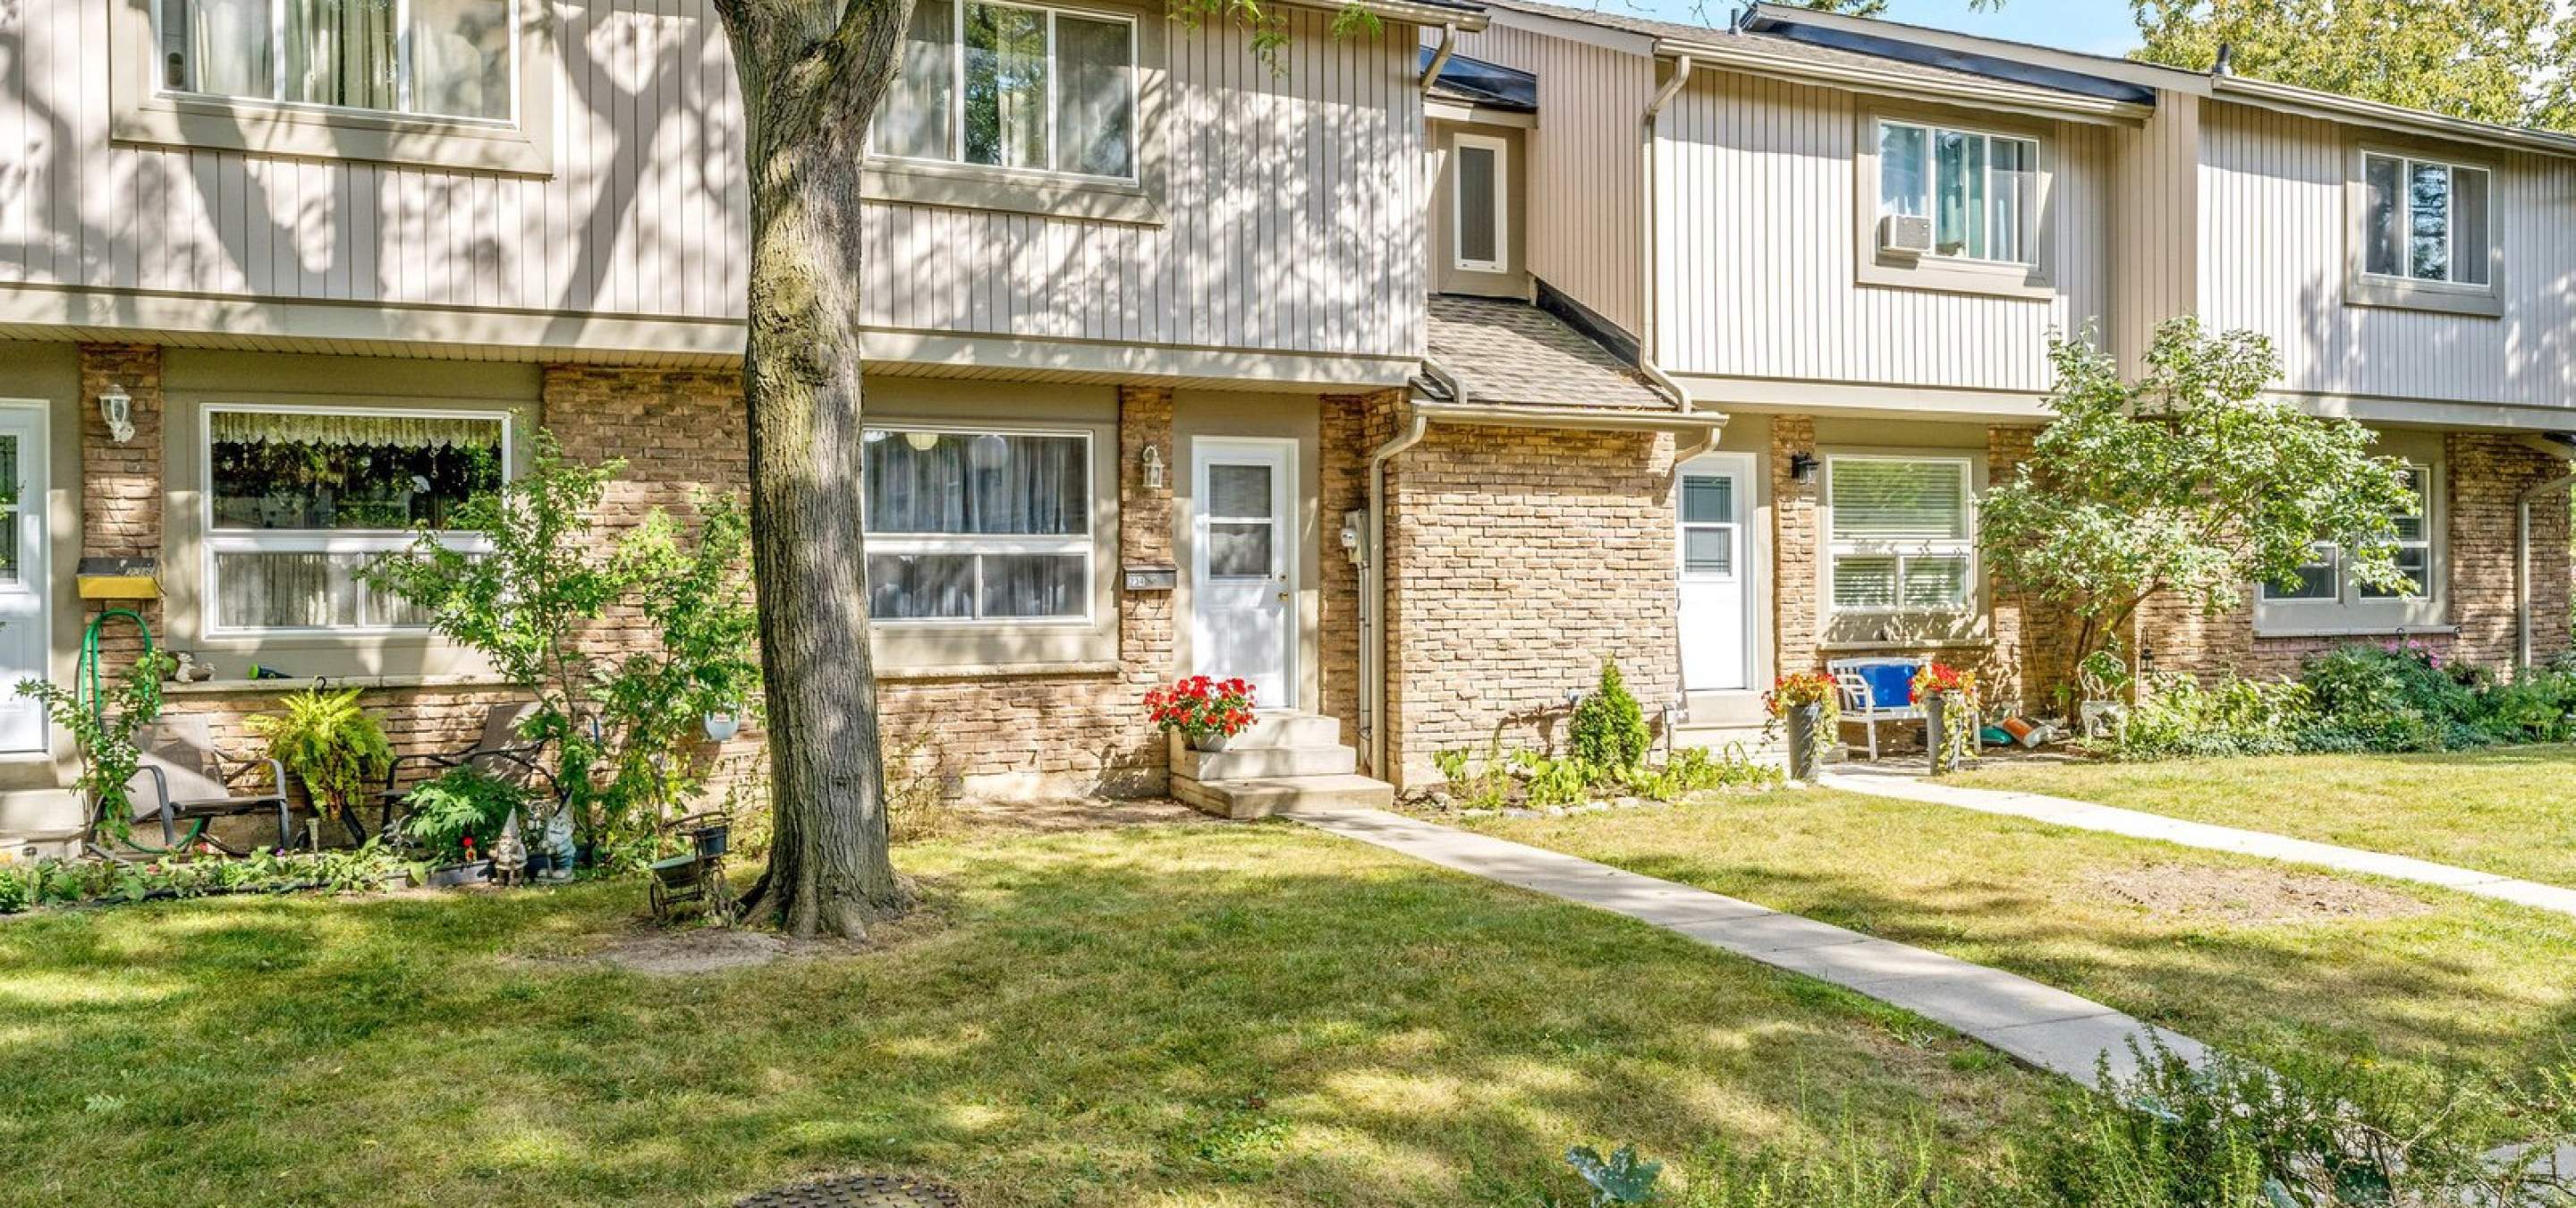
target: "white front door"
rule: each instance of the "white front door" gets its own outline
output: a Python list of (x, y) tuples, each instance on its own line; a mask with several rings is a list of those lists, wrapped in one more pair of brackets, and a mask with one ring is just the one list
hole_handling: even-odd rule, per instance
[(1291, 486), (1296, 477), (1294, 441), (1202, 438), (1193, 442), (1193, 506), (1194, 534), (1192, 662), (1196, 673), (1221, 678), (1243, 677), (1255, 686), (1255, 705), (1265, 711), (1296, 708), (1295, 538)]
[(48, 747), (48, 722), (40, 705), (9, 690), (21, 681), (48, 677), (49, 629), (46, 604), (47, 573), (45, 516), (47, 483), (46, 414), (41, 404), (0, 403), (0, 755), (43, 754)]
[(1683, 685), (1686, 691), (1746, 690), (1752, 686), (1750, 585), (1753, 577), (1745, 519), (1750, 510), (1751, 458), (1742, 454), (1710, 454), (1685, 464), (1677, 488), (1679, 583), (1678, 625), (1681, 645)]

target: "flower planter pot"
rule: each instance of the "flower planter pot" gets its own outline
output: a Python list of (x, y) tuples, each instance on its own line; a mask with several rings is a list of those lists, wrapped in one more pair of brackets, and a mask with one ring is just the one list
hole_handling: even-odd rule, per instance
[(414, 884), (412, 872), (409, 868), (400, 868), (383, 874), (380, 880), (381, 890), (385, 892), (398, 892), (409, 888)]
[(1192, 736), (1189, 741), (1192, 749), (1205, 753), (1221, 753), (1227, 750), (1231, 741), (1231, 737), (1221, 733), (1206, 733)]
[(1823, 708), (1820, 703), (1791, 706), (1787, 713), (1787, 736), (1789, 775), (1793, 780), (1812, 781), (1817, 777), (1821, 754), (1818, 731)]
[(490, 860), (486, 859), (436, 869), (430, 873), (429, 884), (433, 887), (445, 888), (485, 883), (490, 879), (492, 867)]
[(721, 743), (729, 741), (736, 737), (741, 729), (741, 720), (738, 714), (727, 712), (711, 712), (704, 715), (702, 721), (704, 732), (710, 741)]

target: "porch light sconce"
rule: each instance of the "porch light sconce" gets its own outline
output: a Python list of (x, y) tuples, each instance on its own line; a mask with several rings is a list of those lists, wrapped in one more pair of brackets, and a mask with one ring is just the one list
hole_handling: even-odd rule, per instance
[(111, 384), (99, 395), (98, 402), (102, 419), (113, 442), (121, 444), (130, 441), (134, 434), (131, 413), (132, 400), (130, 394), (119, 385)]
[(1159, 490), (1165, 486), (1165, 464), (1158, 447), (1150, 444), (1143, 448), (1140, 459), (1142, 470), (1144, 485), (1148, 490)]
[(1818, 465), (1817, 459), (1810, 453), (1796, 453), (1791, 456), (1789, 466), (1791, 476), (1794, 480), (1803, 482), (1813, 479)]

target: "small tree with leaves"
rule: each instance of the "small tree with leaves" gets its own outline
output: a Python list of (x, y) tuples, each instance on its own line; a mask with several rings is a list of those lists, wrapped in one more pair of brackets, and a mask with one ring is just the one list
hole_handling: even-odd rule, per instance
[(167, 652), (153, 651), (136, 660), (98, 702), (78, 690), (39, 679), (22, 680), (15, 687), (16, 694), (42, 703), (53, 723), (71, 736), (82, 767), (72, 786), (89, 799), (96, 828), (118, 844), (131, 841), (134, 812), (131, 786), (142, 761), (134, 735), (159, 715), (164, 680), (177, 663)]
[(2239, 607), (2249, 584), (2293, 585), (2321, 542), (2341, 545), (2346, 572), (2365, 586), (2394, 589), (2408, 582), (2395, 563), (2396, 518), (2417, 508), (2401, 462), (2370, 453), (2373, 435), (2354, 421), (2310, 415), (2260, 393), (2279, 374), (2276, 354), (2265, 337), (2240, 330), (2212, 336), (2188, 316), (2159, 327), (2137, 382), (2124, 381), (2115, 359), (2087, 339), (2052, 343), (2056, 385), (2047, 404), (2056, 416), (2011, 480), (1994, 486), (1981, 505), (1981, 545), (1998, 583), (2069, 611), (2078, 623), (2074, 651), (2079, 657), (2105, 647), (2151, 598), (2173, 594), (2213, 617)]

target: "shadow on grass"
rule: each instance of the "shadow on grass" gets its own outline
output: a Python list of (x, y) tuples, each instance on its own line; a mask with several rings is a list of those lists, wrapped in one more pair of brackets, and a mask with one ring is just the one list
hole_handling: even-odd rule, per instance
[(1897, 1038), (1874, 1013), (1640, 925), (1503, 892), (1317, 836), (1269, 827), (1121, 831), (915, 851), (904, 862), (929, 879), (941, 923), (884, 950), (688, 979), (655, 979), (561, 958), (631, 926), (641, 895), (631, 882), (528, 895), (352, 902), (229, 898), (0, 926), (0, 1165), (55, 1204), (716, 1202), (817, 1169), (913, 1170), (964, 1186), (975, 1203), (1485, 1203), (1527, 1198), (1568, 1143), (1636, 1140), (1669, 1155), (1718, 1138), (1743, 1146), (1812, 1142), (1845, 1114), (1894, 1132), (1930, 1115), (1963, 1147), (2040, 1094), (2036, 1075), (1953, 1059), (1956, 1042)]

